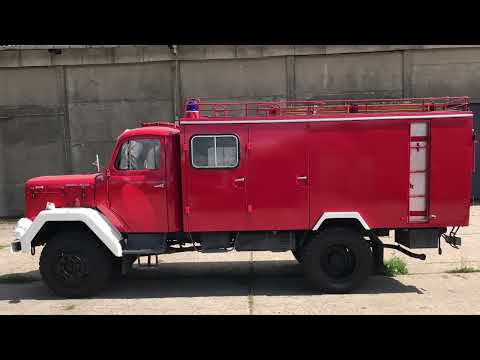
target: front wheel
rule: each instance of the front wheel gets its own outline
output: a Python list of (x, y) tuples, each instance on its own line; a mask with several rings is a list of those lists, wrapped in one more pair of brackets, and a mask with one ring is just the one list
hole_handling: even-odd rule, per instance
[(112, 267), (112, 260), (111, 256), (102, 244), (98, 242), (93, 235), (85, 232), (61, 232), (47, 242), (41, 254), (40, 261), (40, 272), (44, 281), (51, 290), (56, 294), (63, 297), (72, 298), (80, 298), (94, 295), (105, 287), (111, 275)]
[(357, 231), (347, 228), (328, 228), (320, 232), (306, 245), (302, 252), (302, 262), (307, 279), (316, 287), (328, 293), (346, 293), (359, 286), (362, 282), (366, 280), (371, 273), (372, 265), (372, 253), (369, 245)]

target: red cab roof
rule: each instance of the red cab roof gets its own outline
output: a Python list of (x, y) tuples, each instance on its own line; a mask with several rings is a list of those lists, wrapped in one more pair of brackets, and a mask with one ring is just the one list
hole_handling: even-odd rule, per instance
[(120, 141), (127, 137), (138, 136), (147, 136), (151, 135), (162, 136), (169, 136), (179, 134), (180, 131), (176, 125), (172, 123), (172, 126), (164, 125), (155, 125), (145, 126), (138, 128), (125, 130), (118, 138), (118, 141)]

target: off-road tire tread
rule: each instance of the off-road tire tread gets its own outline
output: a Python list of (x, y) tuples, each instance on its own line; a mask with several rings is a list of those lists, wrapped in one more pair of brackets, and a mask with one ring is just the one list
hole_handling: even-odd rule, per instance
[[(52, 292), (59, 296), (69, 298), (80, 298), (89, 297), (98, 294), (107, 284), (111, 276), (113, 261), (112, 256), (105, 247), (94, 235), (87, 232), (71, 231), (65, 231), (54, 235), (46, 244), (40, 256), (40, 272), (44, 281)], [(89, 276), (87, 281), (81, 287), (75, 288), (67, 287), (55, 278), (52, 268), (55, 261), (55, 257), (59, 249), (67, 249), (76, 250), (84, 254), (89, 258), (89, 270), (95, 276)]]
[[(344, 227), (330, 227), (318, 232), (313, 239), (301, 249), (302, 263), (306, 279), (316, 288), (327, 293), (347, 293), (355, 289), (359, 286), (371, 275), (373, 266), (373, 259), (372, 252), (368, 243), (359, 232), (353, 229)], [(342, 244), (349, 247), (354, 253), (356, 258), (356, 265), (353, 274), (347, 279), (341, 281), (330, 278), (322, 269), (320, 262), (320, 255), (328, 246), (334, 244)]]

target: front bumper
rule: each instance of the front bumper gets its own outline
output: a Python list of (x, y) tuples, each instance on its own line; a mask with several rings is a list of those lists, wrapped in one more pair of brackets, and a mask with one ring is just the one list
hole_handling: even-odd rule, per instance
[(10, 248), (12, 253), (14, 253), (22, 251), (22, 244), (21, 242), (22, 238), (32, 224), (31, 220), (27, 218), (21, 218), (17, 223), (14, 231), (14, 235), (15, 239), (11, 244)]

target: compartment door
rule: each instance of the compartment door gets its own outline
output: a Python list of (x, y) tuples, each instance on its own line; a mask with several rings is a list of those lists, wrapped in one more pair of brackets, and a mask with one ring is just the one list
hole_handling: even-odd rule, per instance
[(247, 208), (249, 229), (258, 230), (291, 230), (308, 228), (308, 215), (309, 178), (307, 162), (307, 152), (306, 127), (305, 123), (292, 123), (288, 124), (254, 124), (249, 127), (248, 159)]
[(184, 140), (184, 177), (186, 192), (184, 215), (185, 230), (190, 232), (213, 231), (240, 231), (245, 230), (247, 225), (246, 194), (246, 189), (248, 185), (247, 162), (245, 151), (248, 135), (248, 130), (246, 126), (239, 127), (226, 125), (213, 130), (202, 125), (189, 130)]

